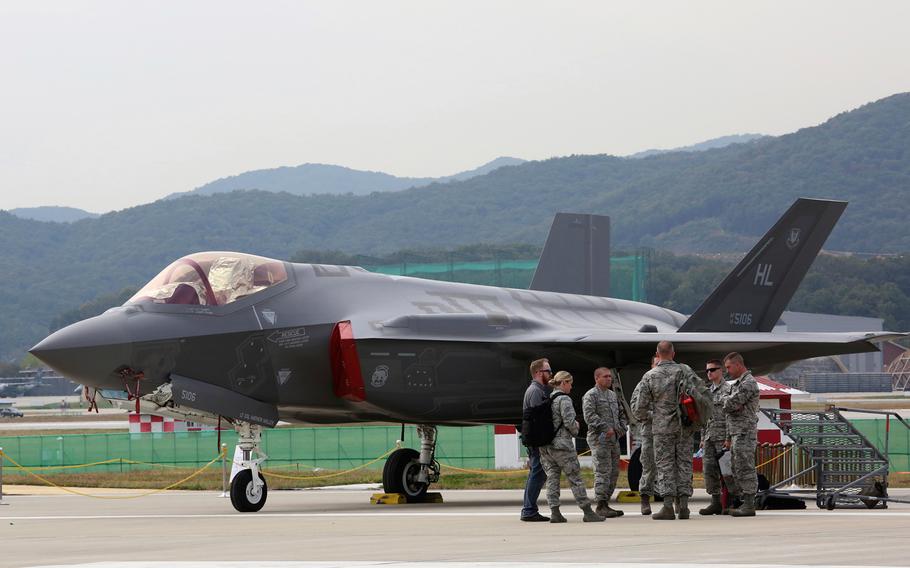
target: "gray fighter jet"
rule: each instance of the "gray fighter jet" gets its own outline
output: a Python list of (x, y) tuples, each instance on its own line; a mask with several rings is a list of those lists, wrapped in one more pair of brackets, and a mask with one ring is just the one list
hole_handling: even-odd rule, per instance
[(399, 449), (388, 457), (383, 474), (384, 489), (418, 499), (440, 475), (435, 457), (436, 425), (515, 424), (521, 421), (521, 399), (528, 382), (528, 362), (547, 355), (554, 368), (572, 371), (583, 394), (594, 367), (604, 365), (620, 370), (622, 388), (629, 393), (648, 366), (658, 340), (673, 341), (680, 361), (694, 365), (734, 350), (742, 352), (753, 371), (768, 371), (808, 357), (877, 350), (873, 342), (895, 336), (888, 333), (770, 333), (847, 203), (801, 198), (789, 209), (690, 318), (662, 307), (599, 296), (607, 276), (608, 220), (599, 216), (559, 214), (553, 225), (530, 291), (375, 274), (356, 267), (289, 263), (235, 252), (208, 252), (190, 255), (173, 262), (122, 306), (55, 332), (30, 351), (56, 371), (87, 386), (91, 397), (124, 390), (140, 410), (198, 420), (226, 419), (238, 430), (243, 469), (231, 483), (232, 502), (238, 511), (258, 511), (266, 501), (267, 487), (261, 473), (260, 432), (281, 420), (303, 423), (391, 422), (417, 424), (422, 450)]

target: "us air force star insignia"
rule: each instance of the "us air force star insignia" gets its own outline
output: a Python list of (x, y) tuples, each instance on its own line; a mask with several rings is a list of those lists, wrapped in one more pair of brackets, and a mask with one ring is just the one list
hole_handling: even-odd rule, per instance
[(371, 385), (375, 388), (380, 388), (385, 385), (389, 377), (389, 367), (386, 365), (380, 365), (375, 368), (372, 374), (371, 381)]
[(276, 312), (270, 309), (266, 309), (261, 311), (262, 317), (271, 325), (276, 325), (277, 320), (277, 316)]
[(795, 248), (799, 244), (801, 228), (791, 228), (788, 238), (786, 242), (787, 247), (791, 249)]

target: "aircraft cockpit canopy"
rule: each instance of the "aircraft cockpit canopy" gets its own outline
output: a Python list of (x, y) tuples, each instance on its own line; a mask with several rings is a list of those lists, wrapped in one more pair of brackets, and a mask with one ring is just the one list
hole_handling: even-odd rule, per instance
[(248, 254), (229, 252), (203, 252), (184, 257), (172, 263), (128, 300), (127, 304), (153, 303), (162, 304), (219, 306), (231, 303), (281, 283), (288, 279), (285, 263), (280, 261)]

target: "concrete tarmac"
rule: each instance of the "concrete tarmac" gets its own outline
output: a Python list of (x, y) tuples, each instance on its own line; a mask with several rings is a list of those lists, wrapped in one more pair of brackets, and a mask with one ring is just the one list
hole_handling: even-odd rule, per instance
[[(425, 567), (454, 562), (497, 566), (509, 563), (592, 563), (721, 565), (725, 564), (845, 566), (906, 566), (910, 557), (910, 505), (892, 504), (888, 510), (818, 510), (813, 503), (801, 511), (759, 511), (756, 518), (701, 517), (696, 514), (688, 521), (655, 521), (638, 513), (638, 504), (619, 504), (626, 516), (599, 523), (582, 523), (580, 511), (570, 501), (562, 505), (568, 524), (526, 523), (518, 521), (521, 491), (443, 491), (444, 504), (400, 505), (370, 505), (370, 490), (305, 490), (269, 492), (267, 506), (259, 513), (237, 513), (220, 493), (176, 491), (135, 499), (123, 499), (137, 491), (91, 490), (96, 498), (56, 493), (4, 495), (0, 513), (0, 567), (24, 567), (104, 563), (111, 566), (173, 566), (175, 561), (186, 562), (180, 566), (225, 566), (227, 562), (250, 561), (253, 566), (276, 561), (294, 561), (289, 565), (306, 566), (305, 561), (325, 561), (319, 566), (345, 566), (360, 563), (414, 562)], [(704, 492), (698, 492), (692, 503), (695, 510), (709, 502)], [(909, 490), (892, 490), (892, 496), (910, 499)]]

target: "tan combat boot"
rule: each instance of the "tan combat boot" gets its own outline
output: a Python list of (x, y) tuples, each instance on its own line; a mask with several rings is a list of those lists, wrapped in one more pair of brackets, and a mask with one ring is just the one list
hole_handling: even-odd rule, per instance
[(622, 516), (623, 512), (611, 508), (608, 504), (608, 500), (599, 500), (595, 513), (605, 518), (614, 518), (620, 516)]
[(734, 517), (751, 517), (756, 515), (755, 508), (755, 494), (743, 494), (743, 502), (741, 507), (730, 510), (730, 515)]
[(590, 504), (582, 507), (581, 508), (584, 513), (583, 522), (601, 522), (605, 520), (604, 518), (593, 511)]
[(688, 496), (680, 496), (676, 498), (677, 517), (684, 520), (690, 518), (690, 511), (688, 507)]
[(641, 514), (645, 516), (651, 515), (650, 496), (645, 494), (640, 494), (641, 504)]
[(722, 514), (723, 510), (720, 495), (711, 495), (711, 504), (707, 507), (699, 510), (699, 515), (718, 515)]
[(652, 519), (659, 520), (675, 520), (676, 518), (673, 506), (673, 498), (668, 495), (664, 497), (662, 508), (656, 513), (652, 515)]
[(564, 516), (561, 515), (559, 508), (559, 506), (554, 506), (556, 507), (551, 507), (551, 514), (549, 522), (552, 523), (566, 523), (567, 521)]

